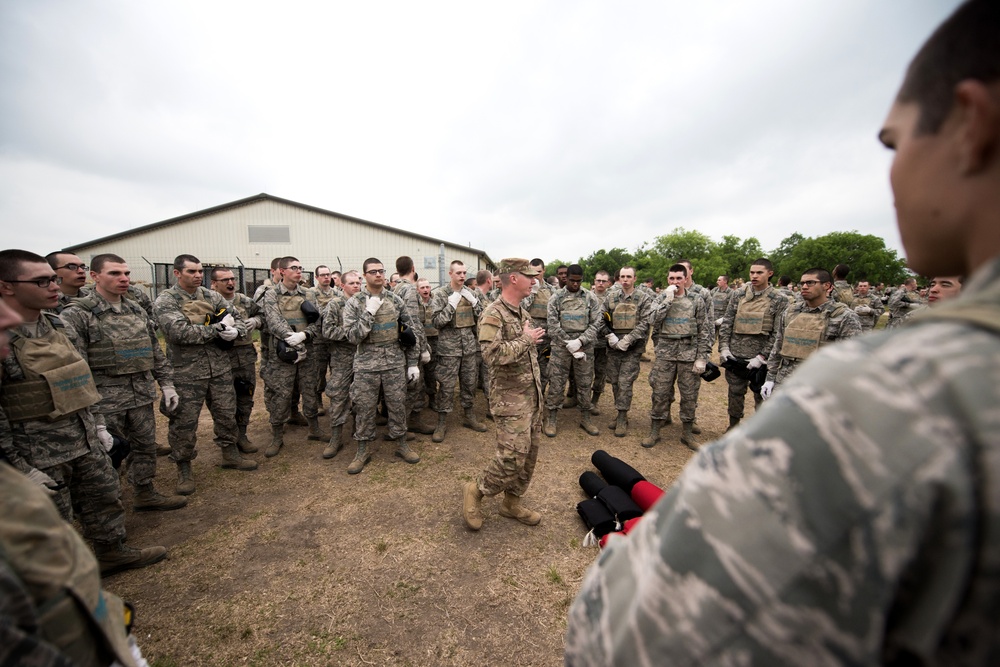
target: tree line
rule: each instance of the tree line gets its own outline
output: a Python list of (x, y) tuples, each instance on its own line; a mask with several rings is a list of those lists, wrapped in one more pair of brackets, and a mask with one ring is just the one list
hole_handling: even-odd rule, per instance
[(719, 243), (698, 231), (676, 228), (671, 232), (655, 238), (652, 244), (644, 243), (631, 253), (623, 248), (602, 249), (574, 262), (556, 259), (547, 265), (547, 275), (553, 275), (560, 264), (580, 264), (584, 271), (584, 280), (592, 284), (596, 271), (605, 270), (611, 274), (624, 265), (635, 266), (638, 281), (652, 277), (658, 286), (666, 285), (669, 266), (679, 259), (688, 259), (694, 264), (694, 281), (707, 287), (714, 286), (718, 275), (728, 275), (731, 281), (738, 277), (747, 278), (750, 265), (756, 258), (765, 257), (773, 262), (776, 278), (786, 274), (796, 282), (805, 270), (816, 267), (832, 270), (837, 263), (851, 266), (850, 281), (867, 280), (874, 284), (898, 285), (909, 275), (904, 258), (898, 257), (896, 251), (886, 247), (884, 240), (874, 235), (852, 232), (836, 232), (813, 238), (794, 233), (782, 240), (778, 247), (766, 252), (756, 237), (743, 240), (734, 235), (725, 235)]

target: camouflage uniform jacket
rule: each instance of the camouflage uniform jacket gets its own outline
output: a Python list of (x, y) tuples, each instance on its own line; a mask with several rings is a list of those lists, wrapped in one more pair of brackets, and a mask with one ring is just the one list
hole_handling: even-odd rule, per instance
[(92, 290), (91, 288), (85, 286), (81, 288), (76, 296), (71, 297), (60, 291), (58, 297), (58, 302), (56, 307), (48, 312), (53, 312), (56, 314), (61, 314), (63, 310), (73, 303), (77, 299), (82, 298), (90, 294)]
[[(569, 292), (565, 287), (555, 292), (548, 302), (548, 331), (552, 344), (565, 346), (568, 341), (578, 338), (585, 349), (590, 349), (597, 340), (602, 329), (602, 302), (588, 290), (582, 288), (576, 293)], [(567, 301), (583, 301), (587, 316), (585, 331), (577, 333), (569, 333), (564, 330), (562, 319)]]
[[(173, 370), (161, 348), (152, 323), (141, 306), (130, 299), (122, 298), (118, 311), (95, 289), (87, 297), (77, 300), (62, 312), (61, 318), (66, 327), (65, 332), (80, 354), (92, 367), (92, 374), (103, 400), (95, 407), (100, 412), (106, 414), (152, 404), (157, 400), (156, 382), (163, 386), (173, 386)], [(109, 369), (94, 369), (89, 353), (93, 345), (106, 337), (114, 340), (123, 333), (128, 334), (128, 324), (122, 327), (119, 323), (136, 317), (142, 320), (147, 331), (154, 366), (152, 370), (123, 374), (115, 374)]]
[(813, 309), (804, 301), (786, 309), (781, 315), (780, 322), (776, 329), (774, 344), (768, 358), (767, 381), (784, 380), (777, 377), (780, 367), (797, 367), (802, 361), (788, 358), (782, 354), (782, 345), (785, 338), (785, 330), (794, 317), (802, 313), (817, 313), (825, 311), (830, 313), (823, 333), (819, 343), (820, 348), (836, 341), (858, 336), (862, 333), (860, 320), (854, 311), (842, 304), (828, 300)]
[[(252, 343), (252, 332), (248, 330), (245, 336), (239, 337), (238, 342), (250, 342), (250, 344), (238, 344), (229, 350), (229, 355), (234, 369), (241, 366), (255, 365), (257, 358), (257, 352), (255, 347)], [(259, 304), (243, 293), (237, 292), (229, 303), (238, 310), (242, 318), (246, 320), (253, 318), (257, 320), (257, 329), (262, 328), (264, 318)]]
[[(651, 332), (654, 338), (656, 358), (672, 361), (694, 362), (698, 359), (708, 360), (714, 340), (714, 324), (709, 317), (708, 308), (703, 299), (686, 292), (682, 297), (675, 296), (670, 304), (665, 304), (666, 294), (661, 291), (650, 310), (651, 324)], [(686, 300), (694, 303), (694, 318), (697, 324), (697, 333), (691, 338), (677, 338), (664, 334), (661, 330), (664, 321), (669, 319), (681, 302)]]
[(357, 346), (347, 341), (347, 333), (344, 327), (344, 308), (348, 300), (344, 294), (333, 298), (329, 301), (323, 311), (321, 337), (327, 342), (331, 349), (343, 348), (355, 351)]
[[(290, 295), (302, 297), (303, 299), (312, 303), (319, 309), (315, 294), (312, 289), (297, 286), (290, 290), (279, 282), (277, 286), (267, 290), (263, 293), (261, 301), (261, 309), (267, 324), (267, 329), (272, 339), (272, 344), (276, 344), (277, 340), (282, 340), (294, 330), (282, 314), (279, 305), (279, 298)], [(307, 342), (312, 340), (318, 336), (322, 326), (320, 320), (308, 325), (304, 330), (307, 336)]]
[(728, 288), (724, 291), (717, 287), (711, 289), (709, 293), (713, 304), (713, 321), (724, 316), (727, 310), (729, 298), (738, 291), (734, 288), (726, 286)]
[[(199, 285), (194, 294), (190, 294), (178, 286), (174, 286), (160, 294), (154, 303), (154, 312), (167, 343), (167, 357), (174, 369), (174, 379), (180, 382), (208, 379), (231, 372), (232, 364), (227, 351), (220, 349), (213, 341), (219, 337), (217, 329), (212, 325), (192, 324), (182, 309), (185, 304), (196, 300), (209, 302), (216, 313), (229, 305), (220, 294)], [(247, 336), (245, 325), (237, 311), (235, 327), (241, 336)]]
[[(431, 299), (432, 319), (434, 327), (438, 329), (437, 356), (465, 356), (479, 353), (479, 347), (476, 337), (475, 327), (455, 328), (454, 323), (455, 308), (448, 303), (448, 298), (455, 293), (450, 284), (446, 284), (432, 291)], [(477, 290), (470, 290), (477, 298), (477, 302), (472, 308), (474, 317), (477, 321), (484, 308), (484, 302)]]
[(708, 309), (709, 319), (714, 321), (715, 317), (714, 301), (710, 290), (697, 283), (693, 283), (690, 287), (686, 289), (687, 293), (693, 296), (701, 297), (704, 301)]
[[(868, 295), (862, 296), (856, 296), (852, 307), (858, 315), (864, 331), (872, 330), (875, 324), (884, 312), (885, 307), (880, 298), (876, 294), (870, 293)], [(862, 313), (857, 310), (864, 307), (870, 308), (871, 312)]]
[(487, 368), (490, 388), (489, 402), (492, 415), (503, 417), (522, 417), (531, 416), (532, 423), (539, 424), (542, 418), (541, 404), (543, 400), (540, 369), (537, 357), (537, 347), (533, 340), (523, 332), (523, 323), (531, 319), (526, 309), (512, 306), (501, 298), (488, 305), (480, 318), (479, 337), (483, 360)]
[(637, 341), (645, 341), (650, 330), (650, 312), (652, 301), (646, 292), (637, 288), (633, 290), (632, 295), (626, 295), (623, 288), (609, 289), (605, 303), (604, 314), (602, 314), (602, 324), (604, 328), (600, 334), (605, 336), (613, 332), (608, 323), (611, 319), (612, 314), (619, 303), (633, 303), (636, 307), (636, 323), (633, 331), (626, 335), (630, 338), (630, 343)]
[(136, 303), (145, 311), (151, 322), (155, 326), (155, 318), (153, 310), (153, 302), (146, 292), (133, 284), (130, 284), (127, 290), (126, 298), (130, 299)]
[[(773, 347), (781, 315), (789, 305), (787, 299), (776, 289), (769, 285), (760, 294), (755, 291), (750, 283), (743, 288), (737, 291), (730, 297), (719, 332), (719, 352), (728, 351), (739, 359), (751, 359), (758, 355), (769, 356)], [(734, 332), (736, 316), (740, 304), (745, 298), (749, 300), (766, 299), (771, 300), (765, 317), (771, 322), (771, 331), (759, 334), (738, 334)]]
[[(418, 366), (420, 350), (415, 346), (404, 350), (400, 343), (381, 345), (371, 344), (367, 339), (374, 323), (374, 316), (366, 310), (367, 299), (372, 296), (366, 285), (345, 303), (343, 316), (344, 328), (348, 342), (357, 345), (354, 363), (355, 372), (376, 372), (406, 367)], [(381, 295), (382, 301), (380, 308), (395, 308), (395, 316), (409, 327), (413, 327), (413, 321), (399, 296), (384, 288)]]
[(604, 313), (606, 310), (607, 300), (610, 290), (606, 289), (603, 295), (599, 294), (593, 290), (589, 292), (598, 300), (600, 311), (600, 317), (594, 345), (594, 349), (605, 348), (609, 347), (606, 337), (610, 332), (604, 320)]
[(413, 331), (417, 340), (417, 349), (422, 351), (427, 348), (427, 344), (423, 324), (423, 316), (420, 296), (414, 284), (406, 278), (400, 278), (394, 291), (403, 301), (414, 323)]
[[(565, 660), (567, 665), (876, 665), (880, 664), (989, 665), (1000, 662), (1000, 474), (997, 410), (1000, 398), (1000, 330), (941, 318), (941, 305), (901, 329), (859, 337), (819, 351), (750, 419), (698, 452), (673, 485), (626, 538), (613, 538), (587, 574), (569, 612)], [(995, 259), (972, 276), (956, 303), (1000, 311), (1000, 260)]]
[(897, 288), (893, 292), (889, 299), (887, 306), (890, 313), (890, 318), (894, 320), (899, 319), (906, 319), (914, 312), (921, 309), (925, 305), (916, 290), (908, 291), (903, 288)]
[[(28, 473), (33, 468), (43, 469), (70, 461), (86, 454), (91, 446), (98, 446), (95, 417), (92, 406), (51, 422), (45, 419), (11, 422), (0, 407), (0, 449), (11, 464), (23, 473)], [(13, 344), (16, 336), (32, 338), (48, 335), (53, 329), (65, 333), (65, 328), (57, 315), (42, 313), (39, 318), (37, 332), (23, 324), (9, 330)], [(25, 379), (25, 374), (12, 351), (0, 364), (0, 391), (5, 381)], [(100, 417), (101, 424), (104, 418)]]
[(854, 290), (850, 283), (843, 280), (838, 280), (834, 282), (831, 297), (832, 300), (843, 303), (853, 309), (855, 303)]

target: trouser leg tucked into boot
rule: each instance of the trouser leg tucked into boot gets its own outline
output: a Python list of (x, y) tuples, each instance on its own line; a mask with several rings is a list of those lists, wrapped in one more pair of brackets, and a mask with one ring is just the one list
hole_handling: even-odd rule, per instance
[(698, 421), (694, 421), (693, 423), (692, 421), (692, 432), (696, 435), (698, 435), (702, 433), (702, 431), (700, 427), (697, 422)]
[(225, 469), (234, 469), (242, 471), (247, 471), (256, 470), (258, 466), (257, 462), (252, 459), (245, 458), (241, 455), (237, 446), (235, 444), (222, 447), (222, 461), (219, 466)]
[(371, 460), (371, 455), (369, 451), (370, 442), (366, 441), (357, 441), (358, 447), (355, 457), (347, 469), (348, 474), (359, 474)]
[(187, 503), (187, 499), (180, 495), (168, 496), (163, 495), (156, 491), (152, 483), (137, 485), (133, 500), (133, 508), (137, 511), (166, 511), (178, 509), (184, 507)]
[(591, 436), (598, 436), (600, 432), (598, 428), (594, 424), (591, 418), (591, 414), (590, 410), (580, 410), (580, 427)]
[(615, 437), (625, 437), (627, 434), (628, 425), (627, 412), (626, 410), (619, 410), (617, 419), (614, 427), (615, 429)]
[(397, 440), (397, 447), (394, 454), (402, 459), (407, 463), (414, 464), (420, 462), (420, 456), (409, 447), (406, 437), (402, 437)]
[(474, 531), (478, 531), (482, 526), (483, 522), (483, 518), (481, 510), (481, 503), (483, 495), (475, 481), (470, 481), (463, 484), (463, 517), (468, 527)]
[(599, 400), (602, 392), (598, 391), (593, 391), (592, 402), (591, 415), (598, 416), (601, 414), (597, 406)]
[(309, 429), (307, 438), (308, 440), (323, 441), (327, 441), (329, 438), (327, 434), (323, 433), (320, 427), (318, 417), (310, 417), (308, 420)]
[(463, 426), (477, 432), (486, 432), (488, 429), (484, 423), (478, 421), (473, 408), (465, 408), (464, 413)]
[(167, 550), (161, 546), (148, 547), (140, 550), (125, 544), (123, 539), (108, 543), (93, 543), (101, 575), (107, 576), (124, 570), (142, 568), (163, 560), (167, 554)]
[(246, 433), (247, 429), (247, 425), (240, 424), (242, 425), (238, 425), (239, 436), (237, 441), (237, 445), (242, 453), (256, 453), (259, 449), (248, 440)]
[(653, 419), (651, 422), (651, 428), (649, 436), (642, 441), (641, 445), (645, 448), (651, 448), (659, 442), (660, 438), (660, 431), (663, 424), (664, 420)]
[(505, 492), (503, 501), (498, 512), (504, 517), (513, 518), (526, 525), (534, 526), (539, 524), (541, 520), (541, 514), (522, 506), (520, 497)]
[(444, 441), (446, 433), (446, 429), (447, 413), (443, 412), (438, 412), (438, 421), (431, 440), (436, 443), (440, 443)]
[(555, 437), (557, 434), (557, 411), (553, 409), (549, 409), (543, 429), (544, 434), (548, 437)]
[(178, 483), (176, 489), (176, 493), (180, 495), (189, 495), (195, 492), (195, 483), (193, 477), (191, 465), (191, 461), (182, 461), (177, 462), (178, 474)]
[(284, 425), (280, 424), (276, 425), (272, 425), (272, 440), (265, 452), (265, 457), (275, 457), (283, 446), (283, 439)]
[(331, 459), (342, 449), (342, 442), (341, 444), (343, 425), (333, 425), (329, 442), (322, 455), (324, 459)]

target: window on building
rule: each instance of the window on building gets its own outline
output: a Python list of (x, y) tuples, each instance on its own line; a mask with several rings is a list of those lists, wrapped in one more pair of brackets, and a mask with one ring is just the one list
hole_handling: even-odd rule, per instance
[(249, 243), (290, 243), (290, 232), (288, 226), (248, 226), (248, 231)]

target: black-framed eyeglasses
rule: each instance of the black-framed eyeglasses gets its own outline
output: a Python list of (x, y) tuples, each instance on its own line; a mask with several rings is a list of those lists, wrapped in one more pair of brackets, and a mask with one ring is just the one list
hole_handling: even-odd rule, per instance
[(820, 283), (822, 281), (816, 280), (807, 280), (803, 281), (800, 281), (799, 284), (800, 287), (809, 287)]
[(71, 271), (75, 271), (80, 270), (86, 271), (89, 269), (89, 265), (83, 264), (69, 263), (62, 266), (56, 267), (56, 269), (66, 269)]
[(366, 274), (371, 275), (377, 275), (382, 274), (383, 276), (386, 272), (386, 270), (384, 269), (372, 269), (374, 270), (369, 270), (365, 272)]
[(55, 276), (45, 277), (29, 280), (8, 280), (2, 281), (9, 283), (34, 284), (40, 288), (44, 289), (49, 287), (53, 282), (57, 285), (61, 285), (63, 281), (61, 277)]
[(303, 271), (303, 267), (301, 266), (294, 265), (292, 266), (286, 267), (285, 271), (286, 270), (296, 272), (294, 271), (299, 271), (299, 272)]

